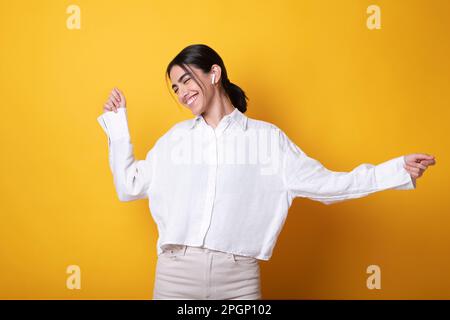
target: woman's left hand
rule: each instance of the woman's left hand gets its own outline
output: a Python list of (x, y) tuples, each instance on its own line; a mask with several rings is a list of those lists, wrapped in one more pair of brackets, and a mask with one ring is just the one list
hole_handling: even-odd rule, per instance
[(415, 180), (423, 175), (424, 171), (426, 170), (429, 165), (435, 165), (436, 161), (434, 156), (426, 154), (412, 154), (404, 156), (406, 164), (405, 162), (404, 168), (410, 173), (410, 174), (415, 184)]

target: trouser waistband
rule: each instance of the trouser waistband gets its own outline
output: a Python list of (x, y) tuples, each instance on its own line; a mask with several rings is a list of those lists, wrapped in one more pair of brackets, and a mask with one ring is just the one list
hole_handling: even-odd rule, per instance
[(256, 259), (252, 257), (248, 256), (244, 256), (226, 252), (211, 249), (202, 247), (198, 247), (185, 245), (173, 244), (166, 244), (163, 249), (163, 253), (165, 252), (169, 252), (170, 254), (177, 255), (185, 255), (186, 252), (190, 252), (209, 253), (220, 255), (225, 255), (235, 260), (239, 260), (246, 259), (246, 260), (253, 259), (257, 260)]
[(165, 245), (163, 250), (164, 252), (169, 251), (172, 253), (177, 253), (194, 252), (213, 253), (222, 254), (232, 256), (234, 254), (221, 251), (210, 249), (208, 248), (191, 246), (174, 244), (167, 244), (169, 245)]

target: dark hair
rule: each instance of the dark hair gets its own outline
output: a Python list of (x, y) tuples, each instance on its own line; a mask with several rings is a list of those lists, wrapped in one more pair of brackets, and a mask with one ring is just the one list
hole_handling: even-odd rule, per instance
[(197, 80), (194, 73), (188, 70), (189, 66), (186, 65), (192, 65), (206, 73), (210, 72), (213, 64), (218, 64), (221, 68), (221, 83), (226, 93), (230, 99), (234, 107), (235, 107), (244, 114), (247, 109), (247, 101), (248, 99), (243, 90), (238, 86), (232, 83), (228, 78), (227, 72), (221, 57), (213, 49), (206, 45), (202, 44), (189, 45), (174, 57), (167, 67), (166, 74), (170, 79), (170, 72), (173, 66), (177, 65), (184, 69), (187, 72), (191, 73), (195, 81), (203, 91), (204, 85), (200, 85), (199, 81)]

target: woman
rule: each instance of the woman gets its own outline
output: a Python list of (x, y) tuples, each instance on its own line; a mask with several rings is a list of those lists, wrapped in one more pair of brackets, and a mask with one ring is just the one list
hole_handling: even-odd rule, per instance
[(170, 80), (172, 89), (180, 102), (194, 114), (194, 118), (177, 123), (158, 139), (144, 160), (135, 160), (128, 128), (125, 96), (115, 87), (104, 107), (104, 113), (97, 118), (108, 137), (109, 161), (119, 199), (124, 202), (148, 197), (151, 212), (159, 232), (157, 247), (158, 258), (153, 299), (261, 299), (259, 260), (269, 260), (293, 199), (297, 197), (305, 197), (328, 204), (361, 197), (379, 191), (390, 189), (406, 190), (415, 188), (416, 179), (421, 176), (428, 166), (435, 163), (434, 157), (426, 154), (414, 154), (398, 157), (377, 165), (363, 164), (348, 172), (336, 172), (328, 170), (318, 161), (309, 157), (275, 125), (246, 117), (247, 98), (243, 90), (229, 80), (223, 61), (215, 51), (206, 45), (191, 45), (182, 50), (168, 65), (166, 75)]

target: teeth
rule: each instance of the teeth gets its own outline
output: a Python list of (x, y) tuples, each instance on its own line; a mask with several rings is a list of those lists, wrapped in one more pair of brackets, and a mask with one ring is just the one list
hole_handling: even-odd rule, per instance
[(188, 100), (187, 104), (189, 105), (194, 101), (196, 100), (198, 94), (196, 94)]

